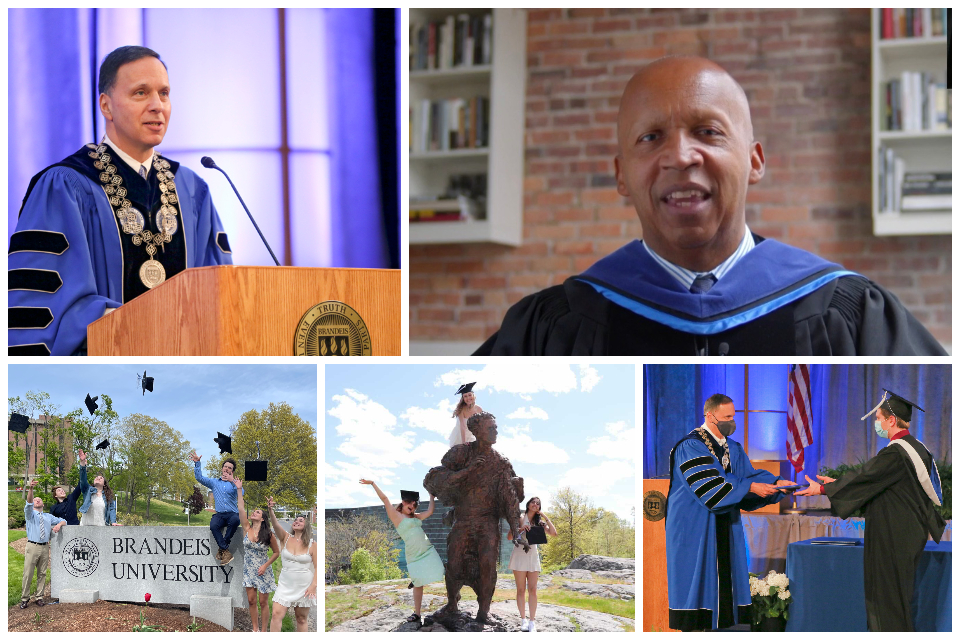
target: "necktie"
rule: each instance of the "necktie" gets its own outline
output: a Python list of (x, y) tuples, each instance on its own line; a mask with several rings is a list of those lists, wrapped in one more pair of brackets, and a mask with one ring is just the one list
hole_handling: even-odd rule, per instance
[(37, 518), (39, 519), (40, 529), (40, 541), (41, 543), (46, 541), (45, 520), (43, 516), (42, 512), (37, 512)]
[(690, 291), (693, 293), (706, 293), (716, 284), (717, 279), (711, 272), (706, 274), (697, 276), (690, 287)]
[(139, 174), (145, 181), (147, 178), (147, 174), (146, 170), (143, 165), (141, 165), (139, 170)]

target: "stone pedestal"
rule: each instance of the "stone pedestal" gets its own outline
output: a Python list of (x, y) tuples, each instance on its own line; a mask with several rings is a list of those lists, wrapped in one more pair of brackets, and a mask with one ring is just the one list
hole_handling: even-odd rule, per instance
[(61, 589), (59, 597), (59, 603), (95, 603), (99, 599), (99, 591), (95, 590), (67, 589)]
[(215, 623), (225, 628), (229, 631), (233, 630), (234, 619), (233, 614), (233, 602), (231, 598), (225, 597), (197, 595), (193, 595), (190, 599), (190, 615)]

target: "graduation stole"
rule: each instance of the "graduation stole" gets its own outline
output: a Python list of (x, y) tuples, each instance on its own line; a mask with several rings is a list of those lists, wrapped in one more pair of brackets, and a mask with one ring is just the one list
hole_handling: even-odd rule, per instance
[(158, 246), (162, 249), (165, 242), (170, 242), (178, 229), (177, 217), (180, 213), (174, 175), (170, 170), (170, 163), (157, 154), (153, 154), (153, 167), (157, 171), (162, 205), (157, 214), (157, 227), (160, 233), (155, 234), (144, 228), (144, 217), (126, 197), (127, 191), (122, 185), (123, 181), (112, 162), (103, 138), (95, 151), (88, 152), (88, 156), (95, 159), (93, 166), (101, 172), (99, 178), (112, 208), (120, 223), (124, 233), (133, 236), (132, 241), (135, 246), (144, 245), (149, 257), (140, 268), (139, 275), (142, 282), (149, 290), (165, 281), (166, 275), (163, 264), (153, 258)]
[(719, 461), (720, 461), (722, 466), (725, 471), (728, 469), (730, 461), (729, 454), (729, 448), (725, 439), (723, 446), (723, 456), (722, 461), (715, 451), (711, 439), (707, 435), (706, 430), (703, 426), (695, 430), (706, 445), (714, 457)]
[(896, 439), (887, 446), (899, 445), (911, 461), (914, 467), (919, 482), (927, 495), (936, 506), (941, 506), (941, 488), (939, 474), (936, 465), (935, 460), (931, 459), (931, 468), (933, 476), (928, 473), (916, 449), (908, 442), (903, 439)]

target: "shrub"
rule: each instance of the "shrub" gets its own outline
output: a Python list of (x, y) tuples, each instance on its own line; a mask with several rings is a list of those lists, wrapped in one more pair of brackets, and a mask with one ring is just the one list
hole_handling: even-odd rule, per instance
[(341, 584), (350, 584), (371, 582), (383, 580), (398, 579), (403, 575), (396, 563), (396, 556), (399, 552), (394, 549), (389, 553), (376, 555), (366, 548), (360, 547), (354, 551), (351, 557), (351, 564), (349, 570), (339, 572), (338, 579)]
[(25, 525), (24, 506), (25, 502), (19, 494), (8, 494), (8, 529), (20, 528)]
[(126, 513), (118, 516), (118, 521), (121, 525), (126, 526), (143, 526), (143, 519), (140, 515), (133, 513)]
[(348, 575), (353, 553), (359, 548), (366, 548), (376, 558), (381, 557), (393, 550), (392, 562), (396, 562), (399, 552), (393, 548), (393, 541), (399, 539), (392, 525), (384, 519), (371, 515), (355, 515), (328, 519), (325, 523), (325, 580), (329, 583), (338, 581), (341, 573)]

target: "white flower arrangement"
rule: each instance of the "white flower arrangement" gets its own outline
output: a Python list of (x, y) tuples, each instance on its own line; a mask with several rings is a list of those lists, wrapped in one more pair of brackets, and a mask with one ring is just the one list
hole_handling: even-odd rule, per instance
[(751, 597), (753, 604), (755, 621), (765, 617), (775, 618), (780, 617), (788, 619), (787, 607), (792, 601), (789, 589), (789, 580), (785, 574), (771, 570), (764, 578), (751, 573), (749, 580)]

